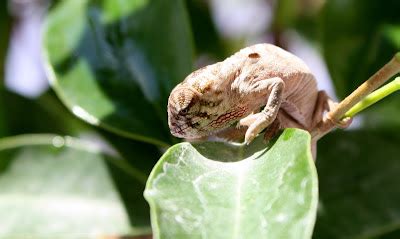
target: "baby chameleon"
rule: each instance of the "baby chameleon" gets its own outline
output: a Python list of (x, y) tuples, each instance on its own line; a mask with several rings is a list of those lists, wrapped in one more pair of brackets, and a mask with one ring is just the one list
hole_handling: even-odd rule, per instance
[[(310, 131), (322, 120), (324, 112), (330, 109), (334, 104), (324, 91), (318, 91), (316, 80), (306, 65), (301, 59), (278, 47), (268, 44), (258, 44), (243, 49), (221, 62), (201, 68), (188, 75), (184, 81), (176, 86), (171, 92), (168, 103), (168, 121), (171, 132), (174, 136), (189, 139), (201, 138), (212, 135), (224, 135), (224, 132), (228, 132), (227, 137), (235, 130), (245, 129), (245, 143), (250, 143), (262, 130), (267, 129), (266, 134), (269, 138), (275, 135), (279, 129), (292, 127), (304, 129)], [(349, 120), (345, 122), (335, 122), (340, 126), (345, 127), (349, 125)], [(226, 129), (238, 122), (235, 128)]]

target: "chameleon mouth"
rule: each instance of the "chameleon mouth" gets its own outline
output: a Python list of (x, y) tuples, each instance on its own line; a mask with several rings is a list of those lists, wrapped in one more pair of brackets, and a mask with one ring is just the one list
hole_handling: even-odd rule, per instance
[(176, 137), (183, 138), (185, 137), (185, 135), (183, 131), (184, 130), (174, 130), (170, 132), (172, 133), (171, 134)]
[(190, 128), (188, 124), (181, 124), (181, 125), (174, 123), (176, 124), (172, 124), (172, 127), (170, 127), (171, 134), (175, 136), (175, 137), (184, 138), (191, 138), (189, 133), (188, 130)]
[(176, 137), (183, 138), (191, 139), (200, 138), (206, 135), (206, 131), (203, 130), (203, 128), (196, 128), (192, 126), (189, 124), (186, 124), (182, 125), (172, 125), (174, 126), (170, 128), (171, 134)]
[(170, 127), (170, 131), (173, 136), (182, 138), (186, 136), (185, 135), (184, 130), (187, 128), (183, 128), (178, 125), (173, 125), (173, 127)]

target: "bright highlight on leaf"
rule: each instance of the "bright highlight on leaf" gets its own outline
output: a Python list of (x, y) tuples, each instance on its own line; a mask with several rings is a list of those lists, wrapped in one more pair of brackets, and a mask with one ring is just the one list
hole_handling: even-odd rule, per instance
[(235, 145), (218, 142), (207, 142), (195, 144), (183, 143), (171, 147), (164, 155), (153, 169), (146, 186), (145, 196), (150, 205), (154, 238), (248, 238), (249, 234), (253, 238), (311, 238), (313, 228), (315, 221), (318, 197), (318, 184), (316, 172), (310, 149), (310, 135), (304, 131), (296, 129), (286, 129), (273, 145), (267, 148), (260, 136), (251, 146)]

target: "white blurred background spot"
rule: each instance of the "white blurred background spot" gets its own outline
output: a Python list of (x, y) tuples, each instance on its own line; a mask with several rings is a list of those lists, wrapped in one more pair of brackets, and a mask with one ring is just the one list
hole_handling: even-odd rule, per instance
[(41, 56), (41, 32), (45, 11), (46, 1), (40, 0), (14, 0), (9, 2), (9, 6), (10, 12), (15, 19), (10, 41), (5, 68), (5, 81), (6, 87), (10, 90), (27, 97), (33, 98), (38, 96), (48, 88), (48, 83), (45, 74)]

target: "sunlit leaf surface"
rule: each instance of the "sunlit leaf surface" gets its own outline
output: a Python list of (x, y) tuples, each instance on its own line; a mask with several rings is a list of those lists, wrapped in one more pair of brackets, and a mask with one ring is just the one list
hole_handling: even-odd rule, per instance
[(195, 144), (183, 143), (171, 147), (164, 155), (155, 167), (147, 183), (145, 194), (151, 208), (153, 232), (156, 238), (289, 238), (310, 238), (314, 226), (318, 196), (317, 177), (310, 150), (310, 135), (302, 130), (286, 129), (276, 142), (268, 147), (263, 143), (261, 137), (249, 146), (244, 146), (212, 142)]

